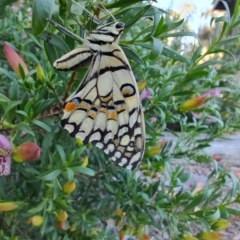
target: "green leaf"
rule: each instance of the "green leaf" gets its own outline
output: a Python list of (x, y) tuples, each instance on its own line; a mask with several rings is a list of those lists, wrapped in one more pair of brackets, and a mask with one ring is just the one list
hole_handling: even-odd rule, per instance
[(95, 173), (92, 169), (85, 167), (78, 166), (72, 167), (70, 166), (71, 169), (75, 172), (77, 172), (85, 174), (90, 176), (94, 176), (95, 174)]
[(8, 98), (2, 94), (0, 92), (0, 102), (6, 103), (10, 103), (11, 102), (9, 98)]
[(63, 163), (66, 162), (66, 155), (61, 145), (57, 144), (56, 143), (56, 148), (59, 154), (60, 158)]
[(227, 44), (228, 43), (236, 40), (237, 41), (239, 39), (240, 35), (237, 35), (227, 38), (221, 40), (218, 44), (219, 45)]
[(163, 47), (162, 43), (157, 38), (153, 37), (152, 38), (153, 41), (152, 50), (149, 56), (150, 61), (151, 60), (154, 60), (162, 53)]
[(130, 0), (132, 1), (126, 0), (122, 0), (108, 4), (105, 5), (105, 8), (109, 9), (114, 8), (124, 8), (139, 2), (142, 2), (142, 0)]
[(51, 170), (47, 171), (43, 174), (37, 177), (40, 179), (46, 181), (53, 180), (58, 177), (61, 173), (61, 170), (59, 169), (55, 170)]
[(188, 60), (183, 56), (176, 52), (168, 48), (164, 47), (163, 46), (162, 55), (164, 55), (173, 59), (184, 63), (189, 64)]
[(24, 122), (17, 124), (15, 128), (14, 129), (23, 131), (24, 132), (31, 134), (29, 135), (35, 136), (34, 132), (32, 130), (27, 123), (22, 123)]
[(11, 101), (6, 108), (4, 112), (5, 115), (12, 109), (18, 105), (21, 104), (22, 101)]
[(0, 5), (0, 7), (3, 7), (11, 4), (18, 1), (19, 0), (1, 0)]
[(9, 98), (13, 101), (17, 100), (16, 101), (19, 99), (19, 86), (17, 81), (15, 80), (13, 80), (9, 90)]
[(46, 200), (45, 200), (39, 204), (35, 207), (28, 210), (27, 212), (31, 214), (35, 214), (43, 210), (44, 207), (46, 203)]
[(36, 119), (35, 119), (30, 122), (40, 127), (48, 132), (51, 132), (51, 128), (46, 124), (43, 122)]
[(128, 46), (124, 45), (124, 47), (122, 44), (121, 46), (125, 53), (128, 59), (130, 59), (136, 62), (136, 63), (143, 64), (144, 64), (144, 63), (132, 49)]
[(37, 35), (43, 32), (48, 23), (47, 19), (51, 19), (55, 3), (54, 0), (35, 0), (33, 1), (32, 14), (32, 24), (33, 34), (36, 35)]
[[(50, 32), (46, 31), (43, 32), (37, 36), (39, 38), (43, 40), (56, 47), (65, 53), (69, 52), (70, 50), (68, 46), (63, 39), (59, 36)], [(28, 33), (32, 34), (32, 29), (29, 28), (24, 30), (28, 32)]]

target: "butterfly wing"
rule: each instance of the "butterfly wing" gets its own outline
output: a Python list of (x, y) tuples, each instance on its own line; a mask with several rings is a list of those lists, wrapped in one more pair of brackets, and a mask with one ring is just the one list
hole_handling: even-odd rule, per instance
[(68, 130), (71, 136), (82, 139), (84, 143), (90, 142), (102, 150), (114, 161), (119, 165), (129, 169), (135, 169), (141, 160), (144, 150), (145, 141), (144, 122), (138, 91), (135, 79), (125, 55), (120, 47), (116, 43), (93, 55), (91, 65), (84, 79), (76, 91), (67, 99), (64, 110), (64, 114), (61, 122), (63, 127)]

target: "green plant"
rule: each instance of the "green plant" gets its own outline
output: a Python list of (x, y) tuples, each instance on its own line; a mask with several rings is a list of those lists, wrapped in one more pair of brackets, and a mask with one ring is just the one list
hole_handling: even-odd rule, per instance
[[(240, 201), (239, 182), (231, 172), (222, 168), (202, 151), (213, 139), (240, 128), (240, 120), (238, 107), (239, 91), (218, 70), (218, 66), (224, 62), (217, 54), (221, 52), (235, 58), (231, 52), (225, 49), (224, 45), (238, 38), (239, 36), (228, 37), (228, 33), (239, 24), (240, 9), (238, 1), (232, 18), (224, 17), (212, 19), (215, 24), (215, 33), (204, 54), (202, 44), (192, 46), (191, 51), (182, 51), (179, 43), (184, 36), (195, 36), (192, 32), (184, 31), (183, 20), (175, 19), (160, 9), (141, 1), (127, 1), (123, 0), (103, 3), (107, 10), (102, 11), (103, 7), (99, 2), (86, 1), (83, 9), (73, 1), (60, 1), (55, 5), (53, 0), (35, 0), (33, 4), (32, 21), (26, 8), (31, 6), (31, 1), (25, 1), (19, 5), (18, 13), (13, 13), (9, 5), (14, 1), (5, 1), (0, 6), (0, 35), (3, 41), (15, 47), (26, 63), (27, 70), (21, 65), (11, 71), (4, 56), (0, 58), (0, 117), (0, 130), (16, 147), (25, 142), (34, 142), (41, 147), (41, 157), (35, 161), (12, 162), (11, 173), (8, 177), (1, 176), (0, 201), (9, 202), (11, 211), (1, 213), (1, 239), (116, 239), (127, 233), (142, 238), (148, 234), (148, 229), (156, 229), (159, 235), (165, 236), (169, 239), (186, 239), (189, 235), (201, 240), (206, 232), (220, 237), (217, 226), (224, 220), (228, 221), (234, 215), (240, 216), (240, 211), (230, 206)], [(76, 88), (87, 70), (81, 68), (75, 76), (70, 73), (56, 72), (51, 65), (57, 58), (77, 46), (78, 39), (59, 26), (66, 26), (69, 31), (81, 37), (96, 27), (96, 22), (84, 9), (87, 9), (101, 21), (110, 16), (105, 12), (111, 12), (115, 18), (131, 26), (125, 30), (120, 42), (121, 46), (130, 60), (132, 68), (137, 80), (146, 80), (147, 94), (142, 102), (145, 113), (147, 137), (146, 152), (139, 171), (133, 172), (120, 168), (106, 158), (103, 152), (90, 145), (85, 146), (78, 140), (72, 139), (66, 131), (61, 128), (62, 100), (69, 90), (69, 82), (75, 77), (72, 89)], [(212, 164), (212, 171), (204, 188), (195, 193), (195, 186), (185, 190), (184, 185), (191, 177), (183, 165), (171, 164), (172, 158), (181, 158), (186, 165), (189, 159)], [(219, 89), (224, 96), (232, 95), (227, 102), (230, 107), (223, 107), (226, 103), (225, 99), (208, 93), (201, 104), (180, 112), (181, 107), (185, 101), (204, 94), (213, 89)], [(177, 137), (176, 145), (164, 138), (164, 131), (169, 131)], [(63, 190), (66, 182), (77, 183), (74, 192)], [(52, 16), (60, 25), (51, 25), (48, 21)], [(107, 227), (110, 220), (114, 220), (114, 228)], [(64, 219), (59, 220), (59, 212), (64, 212)], [(197, 118), (192, 115), (192, 111), (201, 115)], [(203, 139), (199, 138), (200, 134), (205, 134)], [(54, 14), (53, 9), (59, 9)], [(226, 113), (231, 117), (225, 118)], [(173, 37), (173, 42), (168, 40)]]

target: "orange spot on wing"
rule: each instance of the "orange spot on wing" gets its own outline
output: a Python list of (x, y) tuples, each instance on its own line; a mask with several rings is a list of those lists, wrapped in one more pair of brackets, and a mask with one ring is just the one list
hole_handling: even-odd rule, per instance
[(111, 110), (113, 111), (108, 111), (108, 116), (107, 114), (108, 119), (112, 119), (116, 121), (117, 121), (117, 114), (116, 110)]
[(64, 110), (68, 112), (69, 112), (73, 111), (76, 107), (76, 103), (74, 102), (68, 102), (65, 106)]

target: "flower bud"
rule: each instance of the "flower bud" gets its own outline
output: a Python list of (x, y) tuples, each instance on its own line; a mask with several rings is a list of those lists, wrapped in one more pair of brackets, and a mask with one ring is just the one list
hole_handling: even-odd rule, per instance
[(122, 217), (123, 216), (123, 212), (121, 208), (117, 208), (114, 213), (115, 216)]
[(212, 239), (217, 240), (223, 239), (222, 238), (223, 235), (221, 233), (215, 232), (202, 232), (198, 234), (197, 235), (196, 237), (201, 240), (214, 240)]
[(39, 215), (36, 215), (32, 217), (31, 220), (32, 225), (37, 227), (38, 226), (42, 225), (43, 221), (43, 217)]
[(140, 95), (140, 100), (146, 99), (150, 99), (152, 95), (150, 91), (149, 90), (145, 88), (145, 90), (144, 88)]
[(66, 211), (60, 211), (57, 216), (56, 219), (56, 220), (60, 222), (64, 222), (68, 217), (68, 215)]
[(38, 145), (34, 144), (36, 143), (29, 142), (25, 142), (17, 147), (14, 151), (12, 156), (15, 161), (17, 162), (28, 161), (32, 161), (38, 159), (40, 156), (41, 150)]
[(185, 234), (184, 234), (181, 239), (184, 240), (199, 240), (199, 239), (189, 235)]
[(162, 147), (158, 145), (154, 146), (151, 146), (147, 152), (147, 155), (150, 157), (152, 157), (160, 153), (162, 149)]
[(20, 206), (16, 203), (18, 202), (0, 202), (0, 212), (12, 211), (18, 208)]
[(228, 223), (227, 221), (223, 219), (218, 219), (220, 220), (215, 220), (211, 225), (211, 229), (214, 230), (216, 230), (217, 231), (226, 229), (229, 225), (229, 221)]
[(69, 231), (72, 232), (76, 231), (76, 227), (73, 223), (70, 227)]
[(4, 41), (3, 43), (3, 51), (8, 62), (10, 66), (16, 74), (20, 77), (22, 77), (20, 71), (19, 66), (20, 64), (22, 68), (25, 75), (27, 75), (29, 71), (25, 63), (21, 57), (16, 53), (16, 51), (7, 44)]
[(10, 174), (11, 168), (11, 160), (12, 146), (9, 140), (4, 136), (0, 134), (0, 176), (8, 176)]
[(36, 67), (36, 75), (37, 79), (41, 81), (42, 83), (45, 77), (45, 74), (40, 64), (38, 63)]
[(86, 167), (88, 164), (88, 158), (86, 155), (84, 158), (83, 156), (81, 163), (82, 161), (81, 166), (82, 167)]
[(137, 83), (139, 93), (140, 92), (142, 92), (146, 85), (146, 80), (142, 80)]
[(70, 182), (66, 182), (63, 186), (63, 192), (68, 194), (72, 193), (75, 189), (76, 188), (76, 184), (75, 181), (68, 181)]
[(184, 102), (179, 108), (180, 111), (183, 112), (187, 111), (191, 111), (202, 106), (204, 103), (207, 97), (207, 96), (204, 95), (204, 96), (195, 97)]
[(65, 230), (66, 228), (66, 222), (62, 221), (56, 221), (55, 224), (56, 227), (61, 230)]

